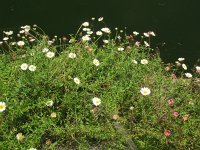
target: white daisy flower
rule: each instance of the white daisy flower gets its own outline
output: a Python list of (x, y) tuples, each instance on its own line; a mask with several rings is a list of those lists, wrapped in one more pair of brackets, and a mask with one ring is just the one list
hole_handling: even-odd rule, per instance
[(131, 61), (135, 64), (137, 64), (139, 63), (135, 60)]
[(150, 36), (156, 36), (154, 32), (153, 31), (149, 31), (148, 34)]
[(3, 44), (3, 41), (0, 41), (0, 45)]
[(23, 41), (19, 41), (18, 40), (17, 45), (21, 47), (25, 45), (25, 42)]
[(79, 78), (76, 77), (75, 76), (74, 81), (76, 84), (80, 84), (80, 82)]
[(36, 66), (34, 65), (30, 65), (28, 69), (33, 72), (36, 70)]
[(200, 66), (196, 66), (196, 72), (200, 73)]
[(147, 33), (143, 33), (145, 37), (149, 37), (149, 34)]
[(123, 47), (119, 47), (118, 50), (119, 51), (123, 51), (125, 49)]
[(84, 42), (89, 41), (92, 39), (88, 36), (90, 35), (86, 35), (82, 37), (82, 41)]
[(95, 20), (95, 18), (93, 17), (90, 19)]
[(150, 46), (148, 42), (146, 41), (144, 41), (145, 46), (148, 47)]
[(134, 30), (133, 35), (137, 36), (139, 33), (135, 31)]
[(101, 100), (99, 98), (95, 97), (92, 99), (94, 105), (97, 106), (99, 106), (101, 104)]
[(6, 34), (8, 36), (9, 36), (13, 34), (13, 31), (3, 31), (5, 35)]
[(45, 53), (46, 53), (50, 50), (47, 48), (43, 48), (42, 52)]
[(5, 111), (6, 107), (6, 106), (5, 102), (0, 102), (0, 112), (1, 112)]
[(109, 43), (109, 40), (103, 40), (104, 43), (107, 44)]
[(50, 100), (46, 102), (46, 105), (51, 107), (52, 105), (53, 107), (53, 102), (54, 101)]
[(49, 40), (48, 43), (48, 45), (51, 45), (55, 42), (50, 40)]
[(57, 115), (54, 111), (53, 114), (52, 112), (50, 116), (53, 118), (56, 118), (57, 116)]
[(178, 58), (178, 62), (179, 60), (180, 62), (185, 60), (185, 58)]
[(23, 70), (27, 70), (28, 68), (28, 64), (24, 63), (19, 67)]
[(76, 54), (74, 53), (69, 53), (68, 57), (74, 59), (72, 58), (76, 58)]
[(87, 31), (88, 36), (89, 35), (93, 34), (93, 31)]
[(38, 150), (35, 148), (31, 148), (28, 150)]
[(142, 59), (141, 62), (141, 64), (145, 64), (143, 65), (148, 64), (148, 60), (146, 59)]
[(103, 21), (103, 17), (102, 17), (98, 18), (99, 23), (101, 21)]
[(89, 22), (84, 22), (82, 25), (85, 27), (89, 26)]
[(96, 34), (96, 35), (101, 36), (103, 33), (101, 31), (97, 31)]
[(149, 88), (145, 87), (143, 87), (143, 89), (142, 87), (140, 91), (142, 95), (146, 96), (150, 94), (151, 92)]
[(111, 32), (109, 28), (103, 28), (100, 30), (106, 33), (110, 33)]
[(55, 54), (54, 52), (47, 52), (46, 55), (46, 57), (51, 58), (52, 58), (56, 55)]
[(100, 64), (99, 60), (95, 59), (94, 58), (93, 63), (95, 66), (99, 66)]
[(192, 74), (190, 73), (185, 73), (185, 76), (188, 78), (192, 78)]
[(3, 41), (7, 41), (9, 38), (8, 37), (4, 37), (3, 40)]
[(16, 45), (16, 42), (11, 42), (11, 45), (14, 45), (12, 46)]
[(182, 68), (185, 70), (187, 70), (187, 66), (184, 64), (182, 64)]
[(18, 133), (16, 136), (17, 140), (22, 140), (24, 137), (25, 136), (21, 133)]
[(19, 33), (22, 34), (26, 32), (24, 30), (20, 30)]
[(89, 28), (83, 28), (83, 31), (87, 31), (87, 32), (92, 30)]

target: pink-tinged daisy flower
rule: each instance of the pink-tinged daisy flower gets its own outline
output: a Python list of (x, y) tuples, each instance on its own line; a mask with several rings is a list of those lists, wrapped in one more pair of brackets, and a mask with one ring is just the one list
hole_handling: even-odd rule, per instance
[(200, 73), (200, 66), (196, 66), (196, 72), (199, 73)]
[(135, 41), (135, 46), (139, 46), (138, 47), (142, 44), (141, 43), (137, 41), (136, 43)]
[(174, 103), (174, 99), (170, 99), (169, 101), (168, 99), (168, 104), (171, 105), (175, 104)]
[(166, 136), (170, 136), (171, 135), (171, 131), (169, 130), (164, 130), (164, 135)]
[(154, 32), (153, 31), (149, 31), (147, 34), (150, 36), (156, 36)]
[(179, 115), (179, 113), (177, 112), (173, 112), (173, 115), (176, 117), (180, 116)]

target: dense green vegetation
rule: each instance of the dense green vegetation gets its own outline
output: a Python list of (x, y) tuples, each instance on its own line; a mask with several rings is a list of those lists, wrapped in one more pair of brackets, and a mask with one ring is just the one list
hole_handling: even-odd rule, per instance
[[(100, 31), (89, 34), (88, 31), (82, 31), (83, 26), (90, 28), (89, 23), (84, 23), (77, 34), (69, 40), (55, 37), (54, 40), (50, 40), (47, 36), (41, 33), (36, 26), (32, 28), (28, 26), (22, 27), (21, 34), (17, 43), (15, 44), (8, 34), (8, 39), (1, 43), (0, 68), (0, 150), (11, 150), (16, 149), (23, 150), (32, 148), (39, 149), (117, 149), (121, 150), (130, 149), (162, 150), (173, 149), (200, 149), (200, 134), (199, 130), (200, 126), (200, 96), (199, 79), (200, 75), (198, 66), (194, 69), (192, 74), (185, 74), (187, 72), (187, 66), (182, 65), (184, 61), (180, 58), (176, 65), (172, 65), (168, 66), (164, 65), (158, 55), (148, 46), (150, 37), (138, 38), (135, 31), (132, 36), (128, 36), (123, 32), (117, 32), (113, 39), (110, 32), (107, 27)], [(153, 36), (152, 32), (148, 32), (149, 36)], [(139, 44), (136, 39), (140, 40)]]

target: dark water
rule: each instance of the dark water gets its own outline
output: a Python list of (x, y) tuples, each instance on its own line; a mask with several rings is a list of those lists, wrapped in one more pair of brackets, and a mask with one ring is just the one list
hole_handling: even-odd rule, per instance
[(108, 26), (113, 28), (116, 27), (123, 29), (127, 26), (127, 32), (130, 33), (135, 30), (139, 32), (143, 32), (153, 30), (157, 35), (154, 41), (160, 50), (162, 59), (166, 62), (174, 62), (179, 57), (186, 57), (186, 64), (194, 64), (200, 56), (200, 0), (5, 0), (1, 0), (0, 17), (1, 21), (0, 26), (0, 31), (5, 30), (16, 29), (22, 25), (29, 24), (31, 25), (36, 24), (40, 26), (45, 30), (47, 34), (54, 35), (65, 35), (71, 33), (75, 33), (82, 22), (87, 21), (92, 17), (97, 17), (103, 16)]

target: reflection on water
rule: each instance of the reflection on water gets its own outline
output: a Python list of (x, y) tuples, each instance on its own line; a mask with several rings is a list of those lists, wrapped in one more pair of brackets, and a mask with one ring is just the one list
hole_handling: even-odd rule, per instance
[(8, 0), (1, 3), (2, 8), (0, 9), (1, 19), (0, 30), (15, 29), (22, 25), (29, 24), (37, 24), (43, 28), (48, 34), (52, 35), (56, 34), (59, 35), (63, 35), (71, 33), (75, 33), (81, 23), (92, 17), (98, 17), (103, 16), (108, 26), (122, 28), (127, 27), (127, 32), (132, 33), (133, 29), (139, 32), (145, 32), (151, 30), (155, 31), (158, 34), (156, 42), (161, 52), (161, 57), (167, 62), (169, 61), (174, 62), (179, 56), (186, 57), (187, 63), (194, 64), (198, 57), (200, 59), (200, 44), (199, 40), (200, 28), (199, 17), (200, 19), (199, 7), (200, 1), (159, 0), (126, 0), (122, 1), (118, 0), (108, 0), (110, 1), (103, 0), (99, 1), (93, 0), (75, 0), (71, 1), (63, 0), (52, 1), (48, 0)]

